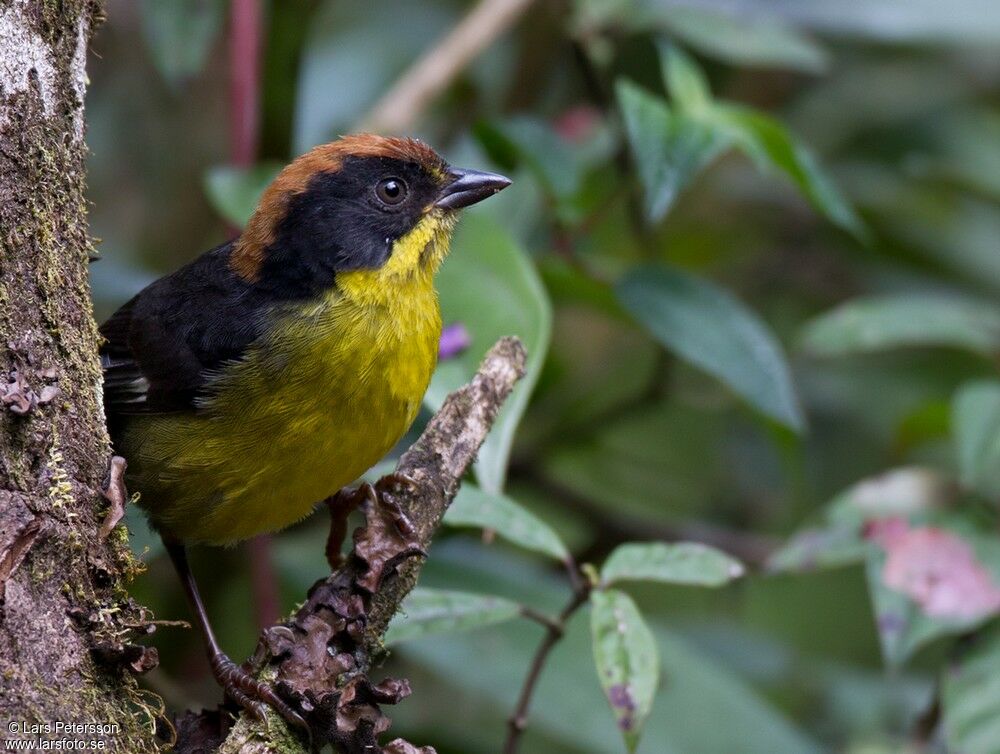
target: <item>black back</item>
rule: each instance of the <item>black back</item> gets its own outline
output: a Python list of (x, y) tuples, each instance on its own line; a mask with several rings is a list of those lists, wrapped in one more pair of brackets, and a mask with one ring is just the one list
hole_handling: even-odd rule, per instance
[(105, 408), (109, 417), (121, 414), (177, 411), (191, 408), (211, 373), (229, 360), (238, 359), (263, 330), (267, 296), (231, 271), (228, 262), (232, 241), (214, 249), (173, 273), (154, 282), (121, 307), (100, 329), (107, 342), (101, 348), (104, 383)]

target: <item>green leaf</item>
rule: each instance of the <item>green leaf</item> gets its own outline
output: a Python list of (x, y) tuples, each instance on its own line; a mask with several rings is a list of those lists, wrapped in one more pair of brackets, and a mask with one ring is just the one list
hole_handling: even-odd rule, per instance
[[(918, 181), (915, 174), (934, 168), (920, 166), (921, 158), (915, 158), (918, 164), (904, 173), (870, 162), (855, 162), (852, 168), (854, 193), (870, 212), (878, 216), (880, 232), (892, 238), (893, 245), (900, 244), (932, 262), (933, 268), (953, 271), (970, 283), (973, 289), (989, 288), (995, 293), (1000, 287), (1000, 254), (996, 253), (995, 239), (1000, 237), (1000, 211), (995, 200), (979, 194), (984, 189), (947, 191), (944, 186), (965, 183), (957, 176), (941, 176), (934, 180), (925, 175)], [(975, 151), (975, 158), (987, 171), (992, 161), (990, 154), (970, 143), (969, 149)], [(879, 86), (898, 89), (905, 85), (905, 75), (913, 75), (913, 70), (897, 72), (897, 80), (890, 79)], [(913, 94), (920, 101), (913, 106), (925, 107), (926, 102), (920, 95)], [(923, 69), (923, 79), (937, 71)], [(942, 127), (936, 124), (928, 127), (934, 134)], [(904, 113), (895, 113), (892, 118), (906, 118)], [(945, 111), (953, 109), (947, 104), (942, 104)], [(948, 91), (954, 96), (953, 84)]]
[[(665, 682), (658, 691), (638, 751), (647, 754), (705, 754), (719, 752), (746, 754), (818, 754), (822, 751), (796, 723), (738, 669), (731, 652), (716, 653), (711, 638), (695, 643), (665, 629), (652, 614), (648, 618), (657, 641)], [(396, 651), (406, 661), (410, 680), (426, 692), (421, 705), (401, 705), (394, 710), (394, 724), (405, 730), (435, 730), (435, 742), (464, 754), (497, 754), (497, 735), (517, 697), (541, 635), (539, 626), (528, 620), (518, 620), (489, 629), (405, 644)], [(600, 708), (607, 704), (590, 663), (580, 661), (592, 652), (589, 621), (580, 616), (570, 619), (565, 636), (552, 653), (539, 680), (535, 698), (545, 702), (533, 705), (527, 751), (551, 754), (609, 754), (623, 749), (616, 727)], [(462, 589), (509, 595), (545, 610), (557, 611), (567, 599), (565, 581), (542, 561), (526, 559), (510, 550), (486, 546), (471, 538), (452, 538), (438, 542), (420, 578)], [(732, 641), (726, 646), (751, 655), (750, 665), (769, 664), (759, 658), (755, 641)], [(455, 699), (459, 699), (481, 725), (472, 725), (469, 715), (455, 715)], [(302, 579), (302, 590), (316, 577)]]
[(788, 366), (779, 343), (765, 323), (727, 291), (705, 280), (665, 266), (647, 265), (632, 270), (615, 288), (622, 305), (665, 346), (686, 360), (719, 378), (766, 415), (797, 431), (803, 431), (805, 423), (794, 389)]
[(689, 182), (729, 145), (729, 140), (709, 124), (683, 113), (674, 112), (665, 101), (645, 91), (626, 80), (620, 80), (615, 87), (630, 149), (644, 191), (646, 216), (652, 223), (661, 220), (667, 213), (679, 194)]
[(704, 112), (711, 104), (712, 100), (709, 82), (703, 71), (692, 58), (675, 45), (661, 40), (658, 44), (664, 81), (672, 98), (682, 112), (693, 113)]
[(973, 648), (964, 655), (957, 664), (947, 668), (942, 675), (941, 695), (943, 731), (948, 750), (965, 754), (1000, 754), (1000, 631), (993, 630), (976, 638)]
[(617, 322), (627, 323), (631, 321), (629, 317), (622, 309), (610, 287), (584, 272), (564, 259), (549, 255), (538, 260), (539, 273), (555, 304), (564, 306), (577, 305), (592, 308), (598, 311), (604, 316)]
[[(571, 435), (564, 438), (540, 460), (544, 475), (591, 501), (599, 512), (610, 518), (625, 517), (652, 529), (671, 519), (676, 520), (700, 516), (712, 506), (712, 492), (728, 466), (718, 453), (718, 439), (732, 420), (725, 412), (707, 412), (701, 407), (679, 405), (678, 401), (661, 400), (597, 427), (593, 435), (582, 442)], [(613, 374), (609, 378), (621, 381), (627, 378)]]
[(577, 150), (568, 142), (560, 138), (551, 128), (541, 121), (526, 117), (519, 117), (500, 122), (481, 121), (475, 125), (474, 134), (490, 156), (501, 165), (512, 166), (522, 161), (540, 183), (546, 192), (556, 197), (567, 197), (579, 189), (584, 167), (577, 158)]
[(961, 480), (964, 485), (995, 501), (1000, 497), (1000, 382), (992, 380), (974, 382), (963, 385), (955, 396), (952, 417), (954, 439), (958, 457)]
[(655, 639), (631, 598), (623, 592), (612, 590), (594, 590), (591, 595), (591, 632), (595, 662), (600, 683), (630, 752), (634, 751), (638, 744), (643, 726), (650, 711), (659, 680), (659, 658)]
[[(699, 0), (698, 7), (739, 14), (750, 18), (763, 17), (783, 19), (798, 26), (827, 33), (834, 37), (879, 40), (893, 44), (910, 43), (917, 45), (933, 42), (957, 44), (963, 49), (970, 49), (972, 45), (1000, 41), (1000, 20), (995, 12), (996, 7), (991, 0), (963, 0), (948, 4), (932, 0), (911, 0), (901, 3), (897, 0), (845, 0), (836, 3), (808, 2), (801, 0)], [(657, 8), (664, 12), (671, 12), (680, 6), (696, 5), (690, 0), (639, 0), (639, 8)], [(634, 1), (627, 9), (628, 13), (636, 14)]]
[(385, 644), (393, 644), (420, 638), (430, 635), (460, 632), (510, 620), (520, 615), (520, 606), (516, 603), (500, 597), (418, 587), (405, 599), (401, 610), (392, 620), (385, 636)]
[(863, 562), (868, 549), (855, 527), (841, 526), (829, 526), (824, 528), (812, 527), (798, 531), (780, 548), (769, 556), (766, 569), (771, 572), (806, 572), (819, 569), (838, 568)]
[(223, 0), (141, 0), (141, 25), (144, 39), (156, 68), (166, 81), (174, 87), (200, 72), (204, 65), (209, 51), (221, 28), (227, 5)]
[(818, 44), (791, 26), (771, 17), (745, 15), (738, 18), (719, 13), (691, 7), (673, 7), (657, 15), (657, 20), (676, 37), (703, 54), (728, 63), (745, 66), (780, 67), (815, 73), (823, 71), (828, 64), (828, 56)]
[(717, 103), (712, 107), (708, 117), (763, 171), (779, 170), (787, 175), (813, 206), (833, 223), (862, 241), (867, 240), (868, 232), (852, 207), (822, 170), (810, 150), (795, 140), (783, 124), (765, 113), (733, 104)]
[(660, 44), (664, 78), (680, 111), (674, 112), (661, 100), (624, 81), (618, 81), (617, 91), (627, 136), (645, 192), (647, 216), (654, 221), (662, 218), (680, 189), (723, 150), (734, 145), (749, 156), (761, 171), (778, 170), (786, 174), (814, 207), (835, 224), (863, 241), (867, 240), (867, 230), (853, 209), (821, 169), (810, 151), (796, 141), (782, 124), (765, 113), (738, 105), (713, 101), (704, 74), (694, 61), (673, 45)]
[(239, 168), (227, 165), (210, 168), (204, 176), (204, 187), (210, 203), (223, 219), (235, 226), (243, 228), (255, 209), (260, 197), (267, 186), (282, 169), (281, 163), (270, 161), (260, 163), (250, 168)]
[(745, 571), (741, 563), (717, 549), (697, 543), (627, 543), (619, 546), (612, 552), (601, 569), (601, 581), (607, 584), (623, 581), (653, 581), (665, 583), (705, 586), (721, 586), (743, 575)]
[(569, 554), (559, 536), (546, 524), (533, 514), (505, 495), (488, 493), (471, 484), (465, 483), (444, 516), (443, 523), (457, 527), (474, 527), (491, 530), (510, 542), (526, 549), (541, 553), (561, 561), (565, 560)]
[(547, 294), (531, 261), (508, 234), (494, 222), (481, 215), (470, 213), (465, 217), (455, 236), (450, 254), (437, 277), (444, 323), (462, 322), (470, 334), (472, 343), (464, 353), (439, 365), (425, 397), (426, 403), (435, 411), (447, 395), (470, 379), (486, 351), (502, 336), (515, 335), (521, 338), (528, 352), (526, 373), (506, 402), (479, 454), (475, 470), (480, 487), (488, 493), (500, 493), (503, 488), (509, 456), (515, 432), (545, 360), (551, 332), (551, 310)]
[(847, 302), (807, 323), (800, 338), (801, 346), (809, 353), (820, 356), (835, 356), (876, 351), (905, 346), (948, 346), (966, 349), (990, 357), (1000, 352), (1000, 309), (986, 303), (964, 298), (934, 294), (895, 294), (860, 298)]
[(1000, 113), (986, 106), (951, 108), (934, 120), (935, 148), (932, 154), (927, 155), (923, 172), (955, 181), (963, 186), (990, 197), (995, 201), (1000, 199)]

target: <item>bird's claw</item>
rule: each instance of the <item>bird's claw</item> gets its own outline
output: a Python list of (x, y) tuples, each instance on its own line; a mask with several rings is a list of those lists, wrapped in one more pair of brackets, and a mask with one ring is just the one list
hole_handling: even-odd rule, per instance
[(347, 535), (347, 520), (350, 513), (360, 507), (381, 505), (390, 513), (394, 524), (401, 535), (411, 539), (416, 533), (414, 526), (393, 497), (401, 493), (413, 493), (419, 486), (418, 481), (409, 475), (397, 472), (393, 472), (382, 477), (374, 483), (363, 482), (355, 489), (343, 489), (326, 500), (332, 515), (331, 527), (326, 546), (326, 556), (332, 571), (342, 567), (344, 560), (340, 550)]
[(248, 670), (229, 659), (225, 654), (217, 653), (209, 658), (213, 674), (227, 696), (260, 723), (266, 723), (267, 718), (266, 711), (269, 706), (291, 725), (305, 732), (311, 738), (311, 733), (308, 723), (286, 702), (277, 695), (272, 686), (255, 678)]

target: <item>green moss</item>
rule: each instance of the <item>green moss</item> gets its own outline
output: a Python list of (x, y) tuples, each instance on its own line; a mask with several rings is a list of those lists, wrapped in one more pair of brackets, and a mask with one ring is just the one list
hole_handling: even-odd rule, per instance
[[(0, 187), (18, 198), (0, 205), (0, 371), (20, 370), (34, 389), (44, 381), (37, 373), (51, 364), (59, 367), (60, 400), (18, 416), (0, 411), (0, 473), (7, 488), (21, 494), (33, 514), (45, 517), (50, 527), (14, 576), (36, 608), (40, 634), (54, 639), (43, 647), (26, 643), (15, 657), (0, 657), (0, 675), (5, 681), (5, 699), (24, 720), (62, 719), (113, 721), (122, 726), (108, 749), (140, 754), (160, 750), (151, 733), (154, 719), (163, 713), (162, 701), (142, 690), (125, 669), (97, 665), (87, 647), (104, 639), (127, 640), (144, 617), (125, 592), (125, 585), (143, 567), (130, 553), (124, 528), (102, 542), (96, 534), (100, 523), (94, 492), (106, 468), (108, 445), (100, 403), (94, 389), (101, 377), (97, 353), (98, 334), (91, 310), (87, 265), (93, 246), (87, 232), (83, 145), (73, 139), (75, 94), (61, 86), (53, 117), (44, 118), (39, 108), (15, 101), (8, 109), (13, 125), (0, 136), (4, 146)], [(79, 21), (83, 14), (100, 15), (100, 4), (89, 0), (43, 0), (24, 11), (50, 46), (50, 62), (65, 77), (77, 48)], [(92, 634), (64, 630), (66, 610), (77, 606), (98, 617)], [(55, 683), (51, 658), (60, 654), (60, 671), (73, 670)], [(97, 571), (110, 575), (110, 585), (94, 577)]]
[(219, 749), (219, 754), (238, 754), (249, 744), (262, 747), (270, 754), (302, 754), (306, 751), (296, 735), (290, 731), (285, 721), (268, 707), (264, 726), (250, 721), (246, 714), (242, 714), (230, 732), (225, 742)]
[(73, 506), (75, 502), (73, 487), (63, 466), (64, 458), (58, 447), (56, 438), (53, 436), (53, 444), (50, 451), (48, 467), (50, 475), (50, 481), (47, 493), (53, 508), (60, 508), (64, 506)]
[(37, 584), (38, 583), (46, 582), (51, 579), (55, 572), (54, 566), (50, 563), (42, 561), (30, 560), (29, 573), (32, 581)]

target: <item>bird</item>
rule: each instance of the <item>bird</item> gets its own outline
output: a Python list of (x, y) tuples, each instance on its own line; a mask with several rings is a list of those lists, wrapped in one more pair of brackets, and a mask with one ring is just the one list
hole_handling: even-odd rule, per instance
[(204, 638), (213, 675), (229, 697), (260, 718), (266, 703), (297, 725), (304, 721), (268, 685), (257, 680), (222, 651), (207, 616), (186, 552), (191, 545), (228, 545), (292, 525), (377, 463), (403, 436), (416, 417), (435, 367), (442, 322), (434, 278), (447, 253), (460, 210), (495, 194), (512, 183), (500, 174), (454, 168), (422, 140), (358, 133), (313, 148), (284, 167), (264, 191), (242, 233), (145, 287), (101, 326), (104, 406), (114, 453), (127, 459), (126, 484), (163, 540)]

